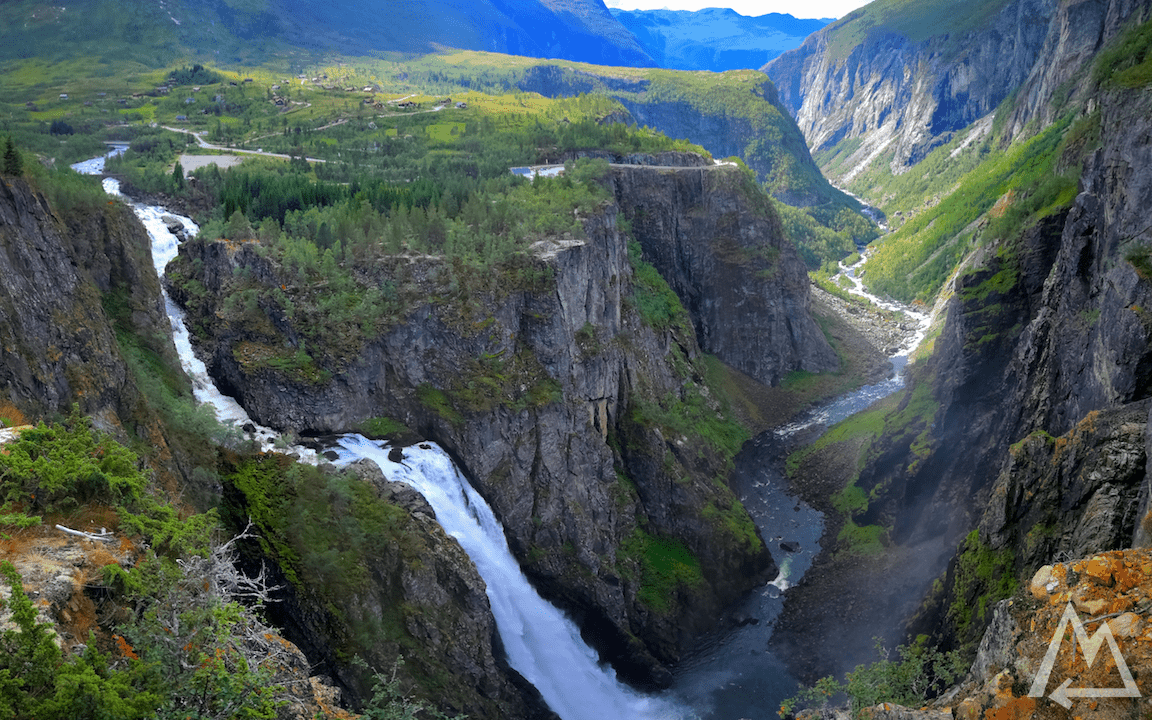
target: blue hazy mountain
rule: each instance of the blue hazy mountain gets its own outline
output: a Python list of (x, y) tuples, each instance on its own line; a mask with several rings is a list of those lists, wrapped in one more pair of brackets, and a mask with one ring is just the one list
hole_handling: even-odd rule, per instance
[(698, 11), (682, 11), (660, 10), (645, 11), (611, 10), (612, 15), (635, 36), (643, 48), (661, 67), (673, 69), (722, 71), (734, 69), (758, 68), (779, 55), (800, 45), (807, 36), (830, 23), (833, 19), (799, 19), (787, 14), (772, 13), (756, 17), (746, 17), (726, 8), (711, 8)]
[(609, 12), (602, 0), (311, 0), (129, 0), (76, 0), (60, 7), (46, 5), (42, 0), (1, 0), (0, 5), (0, 60), (32, 57), (53, 58), (129, 56), (147, 65), (171, 63), (190, 55), (219, 62), (258, 61), (271, 55), (291, 55), (296, 49), (361, 55), (390, 52), (423, 53), (446, 47), (622, 66), (651, 66), (655, 64), (634, 38)]

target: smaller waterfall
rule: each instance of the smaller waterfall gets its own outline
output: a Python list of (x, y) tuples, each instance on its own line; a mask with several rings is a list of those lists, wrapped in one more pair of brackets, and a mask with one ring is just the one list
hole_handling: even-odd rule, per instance
[[(244, 409), (232, 398), (221, 393), (211, 379), (204, 363), (195, 356), (183, 312), (171, 299), (163, 286), (161, 290), (166, 312), (171, 324), (174, 343), (183, 368), (193, 383), (193, 392), (197, 402), (211, 404), (219, 421), (240, 428), (248, 427), (253, 429), (248, 434), (266, 451), (273, 449), (280, 433), (252, 421)], [(194, 236), (200, 229), (190, 218), (167, 212), (164, 208), (136, 203), (121, 194), (119, 181), (113, 178), (103, 178), (102, 185), (106, 193), (123, 198), (144, 226), (150, 237), (154, 265), (158, 276), (163, 278), (166, 265), (177, 256), (180, 239), (167, 227), (172, 219), (177, 221), (188, 236)], [(77, 172), (93, 175), (101, 174), (104, 166), (104, 156), (72, 165)], [(316, 462), (316, 451), (300, 446), (293, 446), (286, 449), (304, 462)], [(105, 158), (122, 153), (126, 147), (116, 146)]]
[(666, 701), (640, 695), (618, 682), (613, 671), (599, 664), (596, 653), (582, 641), (577, 626), (555, 607), (541, 598), (528, 582), (508, 548), (502, 528), (484, 499), (467, 483), (443, 449), (428, 443), (405, 448), (403, 464), (388, 461), (388, 449), (359, 435), (341, 437), (338, 463), (347, 463), (364, 458), (374, 461), (390, 480), (405, 482), (419, 491), (430, 502), (443, 529), (463, 546), (486, 583), (489, 600), (510, 664), (538, 689), (546, 702), (563, 720), (669, 720), (683, 718), (685, 712)]

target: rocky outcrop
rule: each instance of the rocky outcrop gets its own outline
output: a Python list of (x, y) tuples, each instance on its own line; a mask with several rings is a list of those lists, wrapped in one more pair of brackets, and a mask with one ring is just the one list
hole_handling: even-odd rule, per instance
[[(4, 393), (1, 402), (9, 403), (28, 417), (42, 417), (54, 412), (67, 412), (73, 402), (79, 402), (84, 413), (114, 413), (129, 382), (115, 339), (101, 306), (101, 297), (97, 286), (77, 267), (82, 261), (71, 252), (68, 230), (62, 220), (54, 215), (43, 196), (36, 194), (22, 180), (7, 180), (0, 185), (0, 285), (0, 386)], [(95, 255), (85, 258), (89, 265), (100, 264), (103, 277), (108, 278), (109, 266), (106, 255), (98, 261)]]
[(691, 314), (700, 348), (766, 385), (777, 385), (785, 374), (794, 370), (818, 372), (837, 370), (840, 363), (809, 312), (809, 284), (805, 266), (785, 236), (775, 211), (753, 180), (739, 172), (719, 172), (709, 169), (654, 172), (617, 166), (613, 171), (613, 185), (617, 200), (646, 258), (657, 268)]
[[(639, 311), (632, 258), (616, 225), (617, 204), (607, 204), (601, 212), (584, 220), (584, 236), (543, 239), (531, 249), (544, 284), (517, 285), (504, 279), (489, 288), (467, 288), (465, 305), (446, 291), (442, 258), (393, 257), (363, 271), (378, 281), (388, 279), (416, 300), (403, 319), (378, 337), (368, 337), (352, 362), (329, 366), (330, 380), (307, 382), (270, 367), (248, 364), (239, 349), (251, 331), (216, 312), (240, 275), (277, 288), (278, 266), (250, 245), (195, 241), (184, 245), (169, 277), (193, 277), (205, 287), (196, 313), (211, 371), (261, 423), (308, 433), (353, 429), (363, 419), (386, 414), (449, 450), (501, 519), (511, 548), (542, 593), (573, 613), (592, 640), (630, 679), (651, 683), (667, 682), (666, 665), (676, 661), (697, 635), (714, 626), (724, 606), (773, 573), (771, 561), (747, 515), (724, 483), (732, 447), (704, 433), (724, 412), (696, 337), (734, 336), (717, 323), (694, 331), (688, 317), (653, 327)], [(802, 315), (806, 297), (789, 298), (785, 269), (795, 266), (780, 245), (779, 271), (758, 289), (779, 302), (772, 310), (783, 324), (786, 307)], [(698, 568), (699, 580), (667, 581), (652, 565), (665, 553), (682, 553), (686, 567)], [(753, 214), (749, 207), (712, 186), (714, 196), (700, 210)], [(704, 310), (703, 292), (717, 283), (704, 277), (704, 269), (728, 267), (717, 260), (689, 275)], [(259, 311), (279, 334), (278, 343), (291, 342), (293, 325), (279, 314)], [(779, 244), (779, 239), (733, 237), (730, 252), (740, 255), (748, 247)], [(805, 357), (791, 329), (777, 344), (798, 349), (789, 362)], [(790, 369), (771, 357), (775, 374)], [(731, 326), (750, 322), (738, 315), (727, 319)], [(700, 228), (727, 226), (702, 220)], [(770, 218), (753, 227), (772, 228)], [(700, 313), (710, 324), (718, 316)]]
[[(509, 666), (503, 655), (484, 583), (464, 549), (438, 525), (434, 511), (418, 493), (406, 484), (389, 482), (376, 464), (363, 460), (350, 466), (357, 476), (374, 487), (377, 499), (405, 511), (391, 520), (390, 537), (403, 540), (378, 544), (379, 552), (359, 559), (364, 578), (339, 592), (313, 586), (305, 576), (294, 583), (284, 571), (293, 562), (287, 557), (253, 550), (246, 562), (259, 569), (267, 559), (280, 571), (278, 601), (266, 606), (270, 618), (305, 651), (313, 666), (345, 690), (344, 703), (359, 708), (373, 700), (373, 679), (366, 670), (402, 679), (406, 692), (413, 692), (443, 712), (475, 718), (533, 718), (555, 720), (534, 689)], [(250, 499), (235, 487), (228, 486), (228, 502), (241, 509)], [(359, 656), (368, 667), (349, 662), (351, 656)], [(322, 472), (336, 473), (330, 466)]]

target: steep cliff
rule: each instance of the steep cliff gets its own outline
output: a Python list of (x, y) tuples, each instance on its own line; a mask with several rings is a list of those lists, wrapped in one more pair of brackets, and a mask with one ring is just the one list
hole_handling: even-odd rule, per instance
[[(393, 256), (357, 271), (374, 283), (389, 282), (411, 303), (401, 318), (379, 336), (368, 337), (347, 364), (321, 359), (317, 371), (301, 375), (260, 362), (251, 350), (290, 343), (295, 331), (289, 317), (256, 302), (246, 312), (226, 299), (246, 287), (289, 288), (282, 269), (253, 243), (187, 242), (169, 273), (177, 296), (190, 304), (211, 371), (260, 422), (310, 433), (352, 429), (367, 418), (386, 415), (447, 448), (501, 519), (512, 550), (542, 592), (574, 613), (591, 639), (629, 678), (666, 683), (665, 665), (678, 659), (695, 636), (714, 625), (723, 607), (772, 574), (772, 563), (746, 513), (725, 484), (732, 456), (744, 435), (725, 415), (724, 366), (703, 354), (697, 336), (726, 353), (752, 317), (769, 320), (779, 351), (767, 352), (768, 336), (737, 361), (755, 365), (766, 379), (831, 356), (806, 315), (806, 286), (792, 247), (777, 236), (771, 212), (756, 219), (746, 235), (656, 237), (654, 228), (630, 249), (617, 225), (618, 203), (610, 202), (583, 222), (583, 235), (540, 239), (518, 266), (487, 277), (449, 275), (442, 257)], [(736, 168), (688, 169), (621, 169), (612, 182), (629, 204), (662, 207), (655, 195), (682, 185), (682, 208), (664, 204), (664, 221), (694, 217), (689, 226), (701, 233), (727, 229), (769, 207), (748, 202)], [(726, 269), (734, 269), (739, 287), (715, 302), (734, 309), (727, 317), (708, 306), (710, 292)], [(669, 248), (681, 254), (681, 274), (671, 289), (655, 268), (670, 258)], [(683, 291), (694, 312), (684, 311), (673, 290)], [(744, 292), (752, 314), (734, 305)]]
[(996, 109), (1032, 72), (1048, 34), (1048, 26), (1058, 4), (1056, 0), (998, 0), (960, 4), (935, 0), (910, 6), (890, 1), (873, 2), (811, 35), (800, 48), (781, 55), (763, 68), (780, 91), (781, 102), (793, 113), (814, 154), (842, 146), (851, 156), (840, 179), (846, 180), (883, 153), (891, 153), (891, 168), (896, 174), (909, 168), (956, 132)]
[[(0, 264), (0, 339), (0, 384), (5, 404), (29, 419), (67, 412), (73, 402), (79, 403), (83, 412), (112, 418), (128, 403), (135, 392), (120, 354), (114, 333), (101, 305), (101, 290), (139, 277), (146, 265), (136, 266), (124, 262), (124, 256), (148, 253), (149, 241), (138, 224), (132, 224), (130, 210), (116, 203), (88, 220), (88, 232), (75, 233), (50, 209), (45, 198), (34, 192), (24, 180), (10, 179), (0, 184)], [(157, 305), (159, 287), (153, 271), (153, 302), (136, 307), (142, 314), (164, 317)]]
[(700, 348), (766, 385), (777, 385), (785, 374), (796, 369), (814, 372), (837, 370), (840, 363), (809, 312), (809, 284), (803, 263), (785, 237), (776, 214), (751, 177), (738, 172), (681, 169), (653, 172), (638, 168), (616, 167), (613, 172), (616, 199), (645, 255), (660, 272), (692, 316)]
[[(1152, 160), (1147, 142), (1150, 104), (1145, 90), (1103, 83), (1083, 116), (1088, 150), (1071, 208), (1029, 221), (972, 253), (948, 288), (950, 298), (933, 357), (913, 371), (910, 386), (895, 408), (870, 411), (880, 428), (861, 418), (807, 466), (815, 478), (830, 478), (822, 491), (845, 502), (845, 482), (868, 494), (862, 509), (849, 503), (832, 509), (856, 524), (882, 527), (886, 558), (917, 549), (920, 563), (901, 566), (879, 583), (877, 595), (854, 608), (856, 617), (875, 617), (893, 598), (927, 590), (934, 573), (941, 577), (912, 633), (928, 632), (947, 645), (974, 645), (991, 616), (986, 607), (1039, 565), (1075, 555), (1115, 549), (1131, 543), (1148, 508), (1144, 465), (1152, 333), (1145, 309), (1150, 301), (1148, 225), (1140, 209), (1152, 200), (1146, 169)], [(797, 597), (826, 595), (863, 580), (846, 572), (839, 581), (818, 575)], [(798, 643), (819, 619), (819, 613), (786, 635)], [(987, 224), (989, 235), (1000, 226)]]

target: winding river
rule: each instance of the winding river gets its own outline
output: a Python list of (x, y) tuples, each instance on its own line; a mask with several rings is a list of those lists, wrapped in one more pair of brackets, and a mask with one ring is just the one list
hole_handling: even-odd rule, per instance
[[(608, 718), (736, 720), (773, 715), (780, 701), (798, 688), (782, 660), (766, 650), (774, 619), (779, 616), (787, 589), (800, 580), (818, 552), (824, 522), (820, 513), (787, 494), (781, 463), (793, 436), (800, 431), (834, 424), (903, 386), (903, 371), (909, 355), (925, 334), (929, 317), (868, 295), (857, 277), (862, 263), (840, 269), (853, 284), (849, 291), (866, 297), (883, 308), (902, 311), (917, 323), (918, 333), (892, 358), (893, 378), (855, 391), (814, 410), (787, 427), (764, 433), (748, 442), (737, 457), (732, 485), (753, 517), (781, 570), (776, 580), (750, 594), (725, 620), (726, 629), (709, 638), (677, 668), (674, 687), (658, 695), (643, 695), (623, 685), (582, 639), (575, 624), (536, 594), (507, 548), (503, 530), (489, 507), (440, 448), (429, 442), (405, 449), (405, 465), (388, 461), (386, 446), (355, 435), (343, 436), (334, 449), (340, 465), (364, 458), (377, 462), (388, 478), (409, 483), (429, 501), (446, 532), (459, 541), (486, 582), (489, 599), (510, 664), (537, 688), (547, 703), (564, 720), (603, 720)], [(242, 427), (266, 450), (274, 449), (277, 431), (254, 424), (240, 405), (217, 389), (202, 362), (194, 355), (182, 311), (164, 294), (179, 356), (194, 385), (196, 400), (213, 405), (220, 420)], [(180, 226), (187, 235), (199, 231), (192, 220), (157, 207), (127, 201), (152, 237), (154, 263), (159, 274), (176, 254), (179, 241), (170, 228)], [(72, 166), (83, 173), (99, 174), (104, 170), (102, 157)], [(316, 462), (316, 454), (304, 447), (287, 448), (305, 461)], [(109, 194), (119, 195), (119, 182), (108, 177), (102, 182)]]

